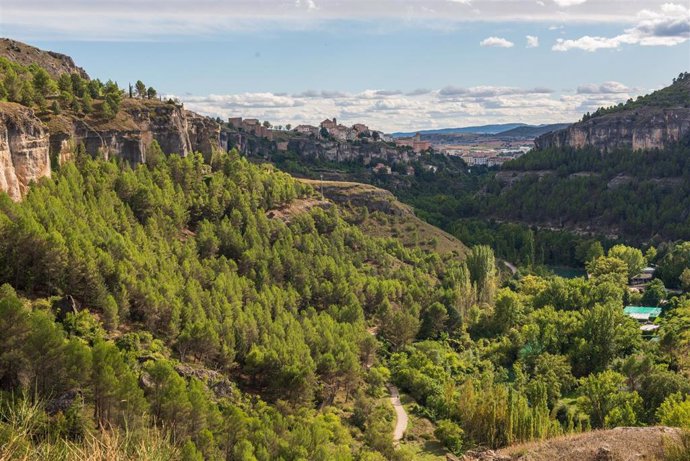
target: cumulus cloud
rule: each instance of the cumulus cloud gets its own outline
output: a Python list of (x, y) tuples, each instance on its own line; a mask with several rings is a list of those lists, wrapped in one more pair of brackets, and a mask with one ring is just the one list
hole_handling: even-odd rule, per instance
[(448, 86), (438, 89), (403, 92), (397, 90), (375, 89), (352, 93), (338, 93), (338, 97), (332, 97), (333, 92), (313, 89), (292, 95), (283, 95), (272, 93), (250, 93), (198, 96), (184, 95), (178, 96), (188, 109), (210, 116), (224, 118), (237, 116), (269, 121), (275, 125), (318, 124), (322, 119), (335, 117), (347, 126), (361, 121), (372, 128), (388, 132), (497, 123), (523, 122), (536, 124), (578, 120), (584, 112), (592, 112), (602, 106), (612, 106), (645, 91), (633, 89), (621, 82), (609, 81), (596, 83), (583, 83), (574, 89), (561, 91), (540, 87), (477, 86)]
[(402, 91), (398, 90), (376, 90), (375, 93), (378, 96), (391, 96), (398, 95), (402, 94)]
[(625, 85), (619, 82), (613, 81), (609, 81), (598, 84), (586, 84), (578, 86), (576, 92), (578, 94), (609, 94), (628, 93), (632, 90)]
[(556, 51), (566, 51), (577, 49), (592, 52), (602, 49), (617, 49), (624, 45), (661, 46), (674, 46), (690, 40), (690, 7), (666, 2), (658, 11), (644, 10), (640, 11), (637, 16), (637, 21), (634, 27), (627, 29), (621, 34), (612, 37), (592, 36), (586, 35), (576, 39), (557, 39), (552, 49)]
[(480, 46), (485, 47), (491, 47), (510, 48), (514, 46), (514, 43), (504, 38), (492, 36), (485, 39), (480, 42)]
[(582, 4), (586, 2), (588, 0), (554, 0), (554, 3), (560, 7), (568, 7)]
[(526, 37), (527, 43), (526, 47), (529, 48), (535, 48), (539, 47), (539, 39), (537, 36), (527, 35)]
[(275, 125), (298, 124), (302, 123), (316, 125), (325, 118), (337, 117), (340, 122), (349, 125), (358, 122), (366, 123), (369, 127), (389, 132), (453, 126), (514, 122), (537, 123), (578, 120), (584, 112), (591, 112), (602, 106), (614, 105), (636, 95), (627, 86), (618, 82), (587, 83), (564, 93), (541, 87), (527, 87), (480, 86), (472, 87), (448, 86), (438, 89), (404, 93), (397, 90), (378, 89), (352, 93), (339, 93), (339, 97), (330, 97), (331, 91), (311, 90), (293, 95), (282, 95), (271, 93), (244, 93), (231, 95), (179, 96), (187, 108), (207, 115), (225, 118), (233, 116), (251, 117), (270, 121)]

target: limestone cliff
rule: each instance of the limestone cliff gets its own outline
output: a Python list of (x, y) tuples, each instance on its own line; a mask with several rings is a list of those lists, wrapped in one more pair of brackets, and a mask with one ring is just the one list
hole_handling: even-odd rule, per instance
[(46, 122), (50, 130), (50, 147), (51, 155), (61, 160), (68, 158), (70, 152), (76, 145), (83, 144), (87, 152), (92, 155), (102, 155), (107, 158), (118, 157), (126, 160), (131, 163), (145, 163), (146, 153), (153, 140), (157, 141), (165, 153), (176, 153), (184, 156), (197, 151), (209, 157), (214, 149), (220, 147), (220, 127), (215, 121), (183, 109), (180, 105), (153, 100), (140, 100), (127, 98), (123, 100), (120, 110), (113, 120), (104, 120), (89, 116), (82, 117), (66, 114), (50, 117)]
[(221, 126), (214, 120), (191, 111), (185, 111), (184, 113), (187, 120), (187, 134), (190, 144), (191, 152), (201, 152), (207, 160), (214, 150), (219, 148), (226, 149), (221, 143)]
[(690, 134), (690, 108), (668, 108), (644, 107), (604, 115), (574, 124), (567, 128), (538, 137), (534, 142), (537, 149), (569, 147), (576, 148), (593, 147), (603, 152), (624, 148), (635, 150), (653, 149), (657, 148), (662, 149)]
[(220, 126), (213, 120), (183, 109), (180, 105), (153, 100), (124, 99), (119, 112), (113, 120), (100, 120), (94, 117), (65, 113), (58, 115), (42, 114), (43, 120), (39, 120), (32, 109), (13, 103), (0, 103), (0, 190), (6, 192), (15, 200), (21, 199), (31, 181), (51, 174), (50, 159), (55, 159), (59, 164), (68, 161), (77, 146), (82, 144), (91, 156), (101, 155), (107, 158), (119, 157), (133, 164), (145, 163), (147, 150), (155, 139), (165, 153), (175, 153), (185, 156), (193, 152), (200, 152), (209, 159), (213, 150), (220, 147)]
[(383, 142), (341, 141), (330, 139), (322, 139), (304, 135), (280, 134), (280, 139), (275, 135), (273, 141), (246, 133), (229, 132), (225, 131), (223, 135), (223, 145), (229, 149), (236, 148), (244, 155), (256, 157), (264, 157), (279, 150), (278, 146), (282, 144), (285, 151), (289, 151), (307, 159), (326, 160), (336, 162), (360, 161), (367, 166), (375, 159), (380, 159), (391, 163), (398, 162), (409, 162), (417, 157), (410, 149), (399, 148)]
[(19, 200), (25, 193), (30, 182), (50, 175), (49, 138), (47, 130), (40, 120), (36, 118), (32, 110), (15, 103), (0, 102), (0, 190), (7, 192), (13, 200)]

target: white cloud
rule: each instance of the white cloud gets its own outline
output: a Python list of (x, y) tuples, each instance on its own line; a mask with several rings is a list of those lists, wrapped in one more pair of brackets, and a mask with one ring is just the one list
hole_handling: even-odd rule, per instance
[(582, 4), (586, 2), (588, 0), (554, 0), (554, 3), (560, 7), (568, 7)]
[(592, 36), (586, 35), (577, 39), (558, 39), (552, 48), (555, 51), (566, 51), (577, 49), (592, 52), (602, 49), (617, 49), (624, 45), (661, 46), (674, 46), (690, 40), (690, 7), (666, 2), (658, 11), (644, 10), (640, 11), (637, 16), (637, 21), (634, 27), (627, 29), (621, 34), (611, 37)]
[(440, 89), (413, 91), (405, 93), (395, 90), (375, 89), (354, 93), (338, 93), (338, 97), (331, 97), (333, 92), (311, 90), (292, 96), (269, 93), (246, 93), (231, 95), (179, 96), (187, 108), (207, 115), (225, 117), (235, 116), (252, 117), (271, 121), (274, 125), (299, 124), (304, 123), (316, 125), (325, 118), (337, 117), (344, 124), (362, 122), (373, 128), (385, 131), (410, 131), (418, 129), (510, 122), (541, 123), (578, 120), (584, 112), (591, 112), (602, 106), (614, 105), (636, 95), (627, 86), (619, 82), (581, 84), (577, 89), (559, 93), (547, 88), (530, 88), (491, 86), (466, 87), (448, 86)]
[(539, 47), (539, 39), (537, 36), (527, 35), (526, 37), (527, 43), (526, 47), (529, 48), (535, 48)]
[(485, 47), (491, 47), (510, 48), (514, 46), (514, 43), (504, 38), (492, 36), (485, 39), (480, 42), (480, 46)]
[(469, 88), (452, 86), (447, 86), (439, 90), (438, 94), (442, 97), (455, 97), (460, 96), (464, 97), (481, 98), (501, 96), (512, 95), (543, 94), (553, 93), (553, 90), (546, 88), (529, 88), (527, 89), (511, 87), (485, 86), (478, 86)]
[(613, 81), (609, 81), (598, 84), (586, 84), (578, 86), (576, 92), (578, 94), (611, 94), (628, 93), (632, 90), (625, 85), (619, 82)]
[(318, 7), (314, 1), (315, 0), (295, 0), (295, 6), (298, 8), (302, 8), (307, 10), (310, 11), (318, 9)]
[(365, 1), (303, 0), (222, 1), (218, 0), (84, 0), (2, 0), (2, 13), (0, 17), (0, 29), (3, 33), (21, 39), (69, 39), (134, 40), (161, 37), (205, 37), (228, 33), (248, 31), (327, 27), (331, 21), (345, 20), (366, 22), (373, 30), (384, 30), (402, 26), (449, 28), (468, 22), (534, 22), (561, 23), (614, 23), (633, 24), (642, 19), (637, 15), (641, 11), (660, 11), (669, 0), (605, 0), (591, 1), (578, 6), (583, 0), (471, 0), (387, 0)]
[(572, 49), (579, 49), (591, 52), (601, 49), (614, 49), (619, 47), (621, 43), (617, 37), (610, 38), (591, 36), (584, 36), (576, 40), (568, 39), (557, 39), (556, 43), (551, 49), (555, 51), (568, 51)]

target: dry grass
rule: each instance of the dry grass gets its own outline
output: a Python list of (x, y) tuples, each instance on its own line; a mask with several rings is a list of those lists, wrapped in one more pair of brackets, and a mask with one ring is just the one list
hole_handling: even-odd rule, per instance
[(39, 404), (31, 403), (26, 399), (3, 407), (0, 417), (0, 451), (0, 461), (132, 461), (136, 460), (153, 461), (167, 461), (179, 459), (179, 453), (161, 432), (152, 428), (146, 428), (135, 431), (113, 429), (109, 430), (103, 429), (87, 434), (81, 442), (75, 442), (53, 437), (46, 433), (46, 415)]
[(266, 214), (269, 218), (279, 219), (285, 222), (289, 222), (292, 217), (307, 212), (315, 207), (326, 208), (333, 205), (328, 202), (313, 198), (301, 198), (293, 200), (286, 205), (279, 208), (275, 208), (267, 211)]
[(665, 459), (668, 446), (680, 442), (681, 431), (675, 428), (663, 427), (624, 427), (608, 430), (594, 431), (581, 434), (562, 436), (540, 442), (534, 442), (512, 446), (498, 451), (502, 455), (507, 455), (514, 459), (519, 459), (523, 461), (549, 461), (553, 460), (572, 461), (597, 461), (597, 453), (603, 449), (609, 451), (614, 460), (618, 461), (657, 460)]

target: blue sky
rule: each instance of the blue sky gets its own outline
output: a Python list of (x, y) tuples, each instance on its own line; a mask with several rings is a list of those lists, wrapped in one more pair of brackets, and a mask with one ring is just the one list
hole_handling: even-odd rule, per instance
[(93, 77), (116, 80), (123, 86), (140, 78), (163, 93), (179, 97), (193, 110), (224, 117), (235, 115), (259, 117), (279, 124), (316, 123), (326, 116), (336, 116), (348, 122), (360, 120), (387, 131), (517, 121), (543, 123), (575, 120), (583, 112), (664, 86), (679, 72), (690, 70), (690, 2), (670, 3), (636, 0), (436, 0), (422, 1), (382, 0), (378, 2), (298, 0), (268, 0), (225, 2), (206, 0), (195, 5), (177, 0), (143, 2), (66, 0), (57, 10), (54, 2), (35, 0), (8, 0), (0, 13), (1, 34), (42, 48), (67, 53)]
[[(266, 91), (281, 92), (300, 92), (310, 89), (361, 91), (372, 88), (411, 91), (418, 88), (439, 88), (449, 85), (471, 86), (482, 85), (573, 87), (583, 83), (617, 80), (634, 87), (649, 88), (664, 85), (679, 72), (688, 68), (688, 47), (627, 47), (616, 50), (555, 52), (546, 45), (565, 35), (581, 36), (590, 31), (592, 27), (576, 26), (550, 31), (545, 24), (469, 24), (457, 30), (449, 31), (413, 28), (376, 34), (368, 24), (347, 22), (316, 30), (226, 34), (214, 40), (174, 39), (163, 37), (159, 41), (135, 42), (108, 41), (104, 42), (35, 40), (31, 44), (71, 55), (95, 77), (117, 79), (121, 84), (139, 78), (155, 83), (161, 90), (175, 94), (194, 93), (198, 94)], [(485, 48), (478, 44), (488, 36), (499, 36), (514, 40), (514, 48)], [(526, 35), (537, 35), (543, 46), (529, 49), (525, 47)], [(621, 29), (615, 25), (600, 25), (596, 33), (612, 35)], [(640, 60), (655, 64), (640, 67)]]

